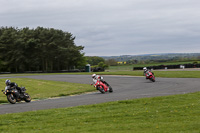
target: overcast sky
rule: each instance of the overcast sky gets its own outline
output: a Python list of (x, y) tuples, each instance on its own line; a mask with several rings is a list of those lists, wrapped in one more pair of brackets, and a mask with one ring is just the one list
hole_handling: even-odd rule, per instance
[(46, 28), (50, 28), (59, 29), (71, 33), (76, 37), (75, 42), (77, 46), (81, 45), (85, 47), (83, 51), (86, 56), (107, 56), (130, 55), (165, 53), (200, 53), (200, 0), (0, 0), (0, 26), (16, 27), (21, 28), (25, 27), (34, 28), (40, 26)]

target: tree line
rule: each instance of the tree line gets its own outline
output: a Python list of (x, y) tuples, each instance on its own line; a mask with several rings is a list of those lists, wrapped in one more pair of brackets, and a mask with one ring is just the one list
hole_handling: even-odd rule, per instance
[(60, 30), (49, 28), (38, 27), (34, 29), (31, 29), (27, 27), (20, 29), (13, 27), (1, 27), (0, 30), (0, 72), (5, 72), (7, 71), (12, 72), (39, 71), (48, 72), (63, 70), (68, 70), (77, 67), (86, 65), (86, 60), (82, 51), (85, 48), (82, 46), (76, 46), (74, 42), (75, 38), (71, 33)]
[(91, 65), (91, 71), (95, 71), (96, 72), (100, 70), (100, 71), (104, 71), (106, 67), (107, 69), (109, 67), (106, 63), (105, 65), (106, 61), (101, 57), (95, 56), (87, 56), (86, 59), (87, 63)]

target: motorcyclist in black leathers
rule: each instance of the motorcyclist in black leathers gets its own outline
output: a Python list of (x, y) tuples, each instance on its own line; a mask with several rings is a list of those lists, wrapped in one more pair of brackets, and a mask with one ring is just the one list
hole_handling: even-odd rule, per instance
[(8, 89), (12, 88), (16, 88), (20, 94), (21, 92), (22, 94), (22, 89), (19, 87), (18, 86), (15, 82), (11, 82), (8, 78), (5, 82), (6, 85), (5, 90), (6, 91)]

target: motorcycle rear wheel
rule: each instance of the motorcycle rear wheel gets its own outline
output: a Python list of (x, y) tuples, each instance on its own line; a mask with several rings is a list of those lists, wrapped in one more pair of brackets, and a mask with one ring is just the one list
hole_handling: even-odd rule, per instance
[(9, 94), (7, 95), (7, 99), (11, 104), (15, 104), (16, 102), (16, 100), (14, 96), (12, 95), (14, 94)]

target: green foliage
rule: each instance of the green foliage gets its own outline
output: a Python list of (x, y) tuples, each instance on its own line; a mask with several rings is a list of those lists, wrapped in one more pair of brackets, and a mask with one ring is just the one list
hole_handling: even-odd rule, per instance
[(160, 97), (148, 98), (120, 101), (106, 103), (100, 104), (83, 106), (66, 108), (45, 110), (11, 114), (6, 114), (0, 115), (0, 129), (2, 133), (9, 133), (14, 131), (17, 132), (30, 132), (44, 133), (48, 132), (52, 133), (59, 132), (67, 132), (71, 133), (78, 132), (84, 132), (101, 133), (106, 132), (125, 133), (123, 132), (130, 133), (134, 132), (137, 133), (150, 132), (154, 133), (155, 132), (160, 133), (164, 132), (168, 133), (173, 132), (199, 132), (200, 122), (200, 117), (199, 112), (200, 108), (199, 104), (200, 100), (200, 94), (198, 91), (197, 93)]
[(98, 63), (98, 67), (105, 68), (103, 69), (110, 67), (103, 62), (99, 62), (101, 63)]
[(200, 58), (200, 53), (164, 53), (162, 54), (155, 54), (139, 55), (129, 55), (113, 56), (105, 56), (104, 59), (106, 60), (110, 59), (114, 59), (114, 60), (122, 62), (126, 61), (128, 65), (129, 64), (146, 63), (144, 64), (148, 63), (152, 63), (157, 62), (163, 63), (161, 62), (178, 61), (182, 61), (199, 60)]
[(91, 65), (92, 66), (98, 65), (101, 61), (102, 62), (104, 63), (105, 61), (102, 57), (94, 56), (89, 56), (85, 57), (87, 58), (87, 63)]
[[(86, 60), (84, 59), (84, 55), (81, 51), (85, 48), (82, 46), (76, 46), (74, 42), (75, 38), (71, 33), (65, 32), (51, 28), (38, 27), (34, 29), (25, 28), (19, 29), (11, 27), (10, 28), (6, 27), (0, 27), (0, 59), (4, 62), (4, 67), (8, 71), (14, 72), (33, 71), (46, 71), (65, 70), (69, 69), (75, 66), (75, 67), (86, 64)], [(4, 69), (0, 70), (5, 71)]]
[(108, 59), (107, 61), (106, 59), (106, 64), (109, 66), (116, 66), (117, 65), (117, 61), (114, 59)]

